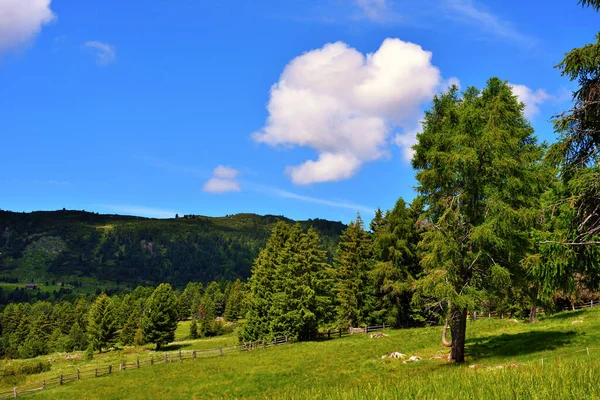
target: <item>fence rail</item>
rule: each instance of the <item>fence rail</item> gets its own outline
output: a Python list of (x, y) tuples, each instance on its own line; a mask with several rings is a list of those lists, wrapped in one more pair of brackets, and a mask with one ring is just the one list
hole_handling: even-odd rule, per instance
[(106, 365), (84, 370), (77, 369), (77, 371), (69, 374), (63, 374), (37, 382), (28, 383), (22, 386), (17, 386), (10, 390), (0, 391), (0, 400), (14, 398), (60, 386), (70, 382), (86, 379), (97, 378), (115, 373), (124, 372), (130, 369), (136, 369), (160, 364), (181, 362), (185, 360), (193, 360), (201, 358), (218, 357), (228, 354), (267, 348), (269, 347), (289, 344), (294, 341), (285, 335), (284, 337), (276, 337), (271, 340), (267, 340), (243, 343), (238, 346), (229, 347), (225, 348), (221, 347), (201, 350), (193, 350), (169, 352), (153, 355), (145, 359), (137, 359), (134, 361), (128, 361), (124, 360), (117, 365), (113, 364)]

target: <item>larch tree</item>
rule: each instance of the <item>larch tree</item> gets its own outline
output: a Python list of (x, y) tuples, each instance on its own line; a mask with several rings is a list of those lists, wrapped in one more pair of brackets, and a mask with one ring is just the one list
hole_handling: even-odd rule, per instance
[(497, 78), (491, 78), (482, 91), (469, 86), (460, 97), (458, 88), (454, 85), (446, 92), (434, 98), (432, 108), (426, 112), (422, 132), (417, 135), (418, 143), (414, 146), (415, 154), (411, 164), (417, 171), (417, 190), (425, 208), (418, 225), (423, 229), (419, 245), (424, 273), (418, 285), (424, 296), (428, 296), (440, 305), (448, 307), (448, 323), (452, 332), (451, 357), (457, 362), (464, 362), (467, 311), (476, 307), (490, 287), (510, 284), (511, 271), (518, 270), (529, 245), (529, 227), (537, 214), (535, 199), (543, 192), (545, 184), (539, 176), (540, 160), (543, 152), (533, 133), (533, 129), (523, 115), (524, 106), (513, 93), (509, 85)]
[(141, 323), (141, 327), (143, 338), (146, 343), (154, 343), (157, 351), (161, 346), (169, 343), (174, 340), (178, 317), (177, 297), (173, 291), (171, 285), (167, 283), (161, 283), (154, 291), (145, 304), (145, 308)]

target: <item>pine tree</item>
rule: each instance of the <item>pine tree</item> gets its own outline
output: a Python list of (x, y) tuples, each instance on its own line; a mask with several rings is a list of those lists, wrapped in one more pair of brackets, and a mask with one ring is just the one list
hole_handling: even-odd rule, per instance
[(374, 289), (369, 275), (372, 268), (372, 241), (370, 236), (364, 229), (364, 224), (359, 214), (356, 221), (351, 222), (347, 228), (343, 231), (338, 245), (334, 264), (336, 275), (335, 289), (337, 302), (337, 315), (338, 325), (345, 328), (351, 326), (357, 327), (369, 321), (369, 314), (373, 311)]
[(141, 323), (144, 341), (148, 343), (152, 343), (156, 344), (156, 350), (159, 350), (162, 345), (170, 343), (174, 340), (178, 314), (177, 305), (177, 298), (169, 284), (163, 283), (158, 286), (147, 301)]
[(89, 339), (89, 345), (91, 346), (92, 350), (102, 352), (102, 349), (110, 346), (115, 341), (116, 327), (116, 322), (113, 315), (112, 305), (110, 299), (106, 294), (102, 293), (91, 306), (88, 316), (87, 330)]
[(537, 213), (536, 204), (531, 200), (540, 196), (548, 182), (539, 179), (540, 160), (543, 150), (536, 142), (532, 128), (523, 116), (524, 104), (519, 102), (508, 84), (492, 77), (482, 91), (469, 87), (460, 98), (457, 86), (451, 87), (447, 92), (434, 98), (432, 109), (426, 113), (422, 133), (418, 134), (412, 164), (417, 171), (418, 191), (423, 201), (424, 212), (418, 224), (424, 229), (419, 247), (423, 253), (421, 262), (425, 275), (419, 280), (419, 287), (424, 296), (429, 296), (438, 304), (449, 304), (449, 321), (452, 334), (452, 357), (458, 362), (464, 361), (467, 310), (477, 305), (488, 287), (509, 284), (511, 271), (518, 271), (529, 244), (528, 230), (532, 219)]

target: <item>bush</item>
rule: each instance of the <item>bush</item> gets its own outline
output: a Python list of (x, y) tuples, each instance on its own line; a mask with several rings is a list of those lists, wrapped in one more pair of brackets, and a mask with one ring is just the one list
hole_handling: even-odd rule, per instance
[(4, 364), (0, 370), (0, 382), (11, 385), (16, 385), (25, 380), (25, 376), (45, 372), (51, 370), (51, 364), (47, 362), (39, 361), (33, 362)]

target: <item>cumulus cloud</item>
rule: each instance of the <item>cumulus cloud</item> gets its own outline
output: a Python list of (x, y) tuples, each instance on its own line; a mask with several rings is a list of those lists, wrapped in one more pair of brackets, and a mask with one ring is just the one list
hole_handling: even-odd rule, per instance
[(285, 168), (294, 183), (299, 184), (344, 180), (354, 175), (363, 163), (379, 159), (387, 155), (390, 136), (397, 128), (405, 131), (413, 129), (422, 116), (422, 104), (429, 102), (441, 83), (440, 71), (431, 64), (431, 53), (424, 50), (418, 45), (400, 40), (387, 38), (376, 52), (365, 55), (341, 42), (327, 44), (322, 48), (310, 51), (292, 60), (285, 68), (278, 82), (272, 86), (268, 106), (269, 116), (263, 128), (252, 135), (254, 140), (271, 146), (294, 147), (298, 146), (313, 148), (318, 154), (318, 159)]
[(98, 65), (106, 65), (111, 63), (116, 60), (116, 50), (115, 46), (104, 43), (97, 41), (86, 41), (83, 46), (91, 51), (96, 57)]
[(50, 8), (51, 0), (0, 0), (0, 51), (20, 46), (27, 43), (35, 37), (40, 31), (42, 26), (57, 18)]
[(552, 98), (552, 96), (548, 94), (546, 90), (542, 89), (535, 90), (535, 91), (524, 85), (516, 84), (511, 84), (513, 94), (517, 96), (521, 102), (525, 103), (525, 108), (524, 113), (525, 117), (530, 119), (535, 117), (540, 111), (538, 106), (543, 103)]
[(206, 182), (203, 187), (203, 191), (210, 193), (217, 194), (232, 192), (238, 192), (242, 190), (239, 184), (235, 179), (239, 176), (239, 171), (233, 168), (220, 165), (213, 170), (213, 177)]

